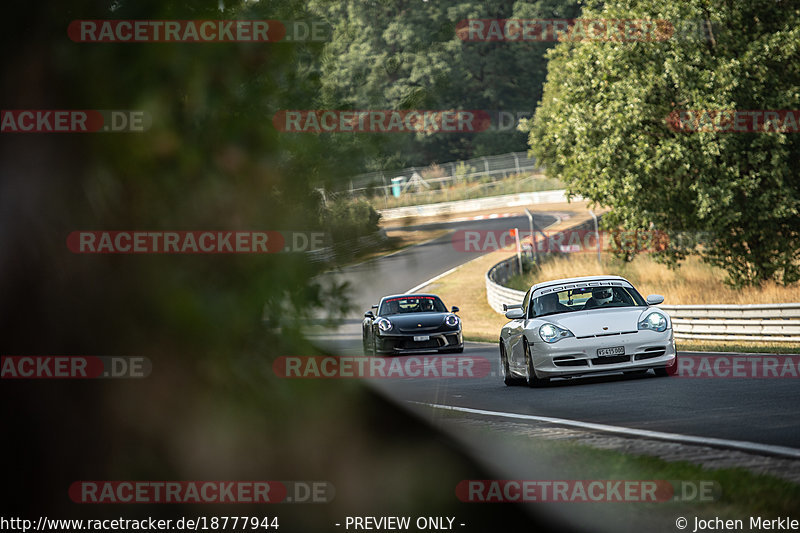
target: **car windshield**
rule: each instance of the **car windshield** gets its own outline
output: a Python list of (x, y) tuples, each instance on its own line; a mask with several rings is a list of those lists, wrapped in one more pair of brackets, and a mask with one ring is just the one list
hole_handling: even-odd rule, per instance
[(411, 313), (438, 312), (436, 313), (447, 312), (447, 308), (439, 298), (434, 296), (405, 296), (385, 299), (381, 304), (379, 312), (380, 316)]
[(556, 314), (587, 310), (623, 307), (646, 306), (646, 302), (636, 290), (630, 287), (607, 285), (567, 289), (560, 291), (547, 293), (533, 299), (530, 308), (530, 317), (539, 317)]

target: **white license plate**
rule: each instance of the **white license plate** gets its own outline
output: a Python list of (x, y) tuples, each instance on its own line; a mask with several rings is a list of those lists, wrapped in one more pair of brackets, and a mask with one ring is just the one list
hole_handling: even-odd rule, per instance
[(431, 337), (427, 335), (424, 335), (420, 336), (415, 336), (414, 335), (413, 340), (418, 342), (423, 341), (428, 341), (430, 338)]
[(597, 356), (599, 357), (619, 355), (624, 355), (625, 351), (624, 346), (617, 346), (619, 347), (602, 348), (597, 350)]

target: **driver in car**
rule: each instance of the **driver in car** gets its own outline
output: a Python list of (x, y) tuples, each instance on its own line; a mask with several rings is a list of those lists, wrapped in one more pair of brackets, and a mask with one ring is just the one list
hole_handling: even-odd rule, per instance
[(550, 293), (538, 297), (535, 302), (535, 307), (536, 315), (539, 316), (551, 313), (570, 310), (568, 307), (560, 303), (556, 293)]
[(608, 287), (602, 287), (600, 288), (596, 288), (592, 290), (592, 297), (588, 300), (584, 306), (584, 309), (589, 309), (605, 305), (613, 300), (613, 295), (612, 288)]

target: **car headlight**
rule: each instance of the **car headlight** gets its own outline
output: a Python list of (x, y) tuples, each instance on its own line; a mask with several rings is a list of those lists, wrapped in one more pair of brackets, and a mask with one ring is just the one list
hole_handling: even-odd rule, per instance
[(543, 341), (549, 343), (554, 343), (564, 338), (574, 337), (573, 332), (550, 323), (545, 323), (539, 329), (539, 334)]
[(392, 324), (389, 320), (384, 318), (380, 318), (376, 323), (380, 331), (385, 332), (386, 332), (392, 329)]
[(638, 327), (639, 330), (647, 330), (647, 329), (659, 332), (664, 332), (667, 328), (668, 320), (663, 314), (653, 311), (646, 315), (643, 320), (640, 320)]
[(445, 319), (445, 324), (448, 326), (453, 327), (457, 326), (459, 322), (459, 318), (457, 316), (450, 314), (452, 315), (447, 315)]

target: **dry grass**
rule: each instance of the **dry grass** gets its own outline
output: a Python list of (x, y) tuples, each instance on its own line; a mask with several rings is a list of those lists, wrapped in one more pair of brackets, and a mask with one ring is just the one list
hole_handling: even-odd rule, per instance
[[(457, 305), (460, 309), (459, 314), (463, 321), (464, 335), (466, 339), (494, 342), (499, 338), (500, 328), (509, 321), (503, 315), (498, 313), (489, 306), (486, 298), (485, 281), (485, 274), (492, 266), (512, 254), (513, 250), (508, 250), (488, 253), (461, 266), (454, 272), (427, 286), (423, 290), (438, 294), (448, 306)], [(556, 211), (569, 216), (549, 227), (547, 231), (556, 231), (579, 224), (589, 218), (585, 202), (574, 202), (570, 204), (528, 206), (531, 211), (548, 212)], [(522, 207), (514, 209), (521, 212)]]
[(781, 354), (796, 354), (800, 353), (800, 343), (778, 342), (766, 342), (744, 341), (738, 342), (732, 341), (728, 342), (722, 341), (675, 339), (678, 351), (719, 352), (733, 352), (756, 353)]
[(500, 329), (508, 320), (502, 315), (494, 311), (487, 303), (484, 279), (486, 271), (502, 259), (502, 255), (489, 253), (465, 264), (451, 274), (440, 279), (424, 288), (423, 291), (435, 293), (440, 296), (448, 307), (455, 305), (460, 308), (459, 315), (462, 319), (464, 336), (469, 340), (495, 341), (499, 337)]
[[(629, 263), (616, 260), (609, 254), (602, 254), (602, 264), (598, 264), (596, 254), (574, 254), (546, 262), (535, 275), (529, 275), (523, 280), (517, 279), (517, 287), (526, 289), (537, 282), (568, 277), (612, 274), (626, 277), (644, 294), (663, 294), (668, 304), (761, 303), (781, 303), (800, 302), (800, 283), (787, 287), (768, 282), (759, 288), (733, 289), (724, 283), (725, 275), (722, 270), (709, 266), (696, 257), (690, 258), (674, 270), (655, 262), (649, 256), (641, 255)], [(507, 322), (506, 318), (489, 307), (486, 298), (484, 276), (489, 268), (511, 254), (512, 250), (487, 254), (461, 266), (458, 270), (430, 285), (425, 289), (440, 295), (448, 305), (459, 305), (464, 325), (464, 334), (466, 339), (495, 342), (503, 325)], [(797, 353), (799, 348), (781, 343), (727, 343), (678, 340), (679, 350)], [(576, 225), (589, 218), (583, 202), (556, 206), (530, 206), (535, 210), (568, 212), (572, 216), (547, 229), (555, 231)]]
[(697, 257), (690, 257), (674, 270), (658, 263), (646, 254), (641, 254), (629, 263), (618, 260), (609, 254), (602, 254), (602, 264), (598, 263), (595, 254), (581, 253), (553, 259), (542, 264), (540, 270), (514, 281), (515, 288), (529, 287), (533, 283), (555, 279), (591, 275), (620, 275), (632, 282), (642, 294), (663, 294), (667, 304), (739, 304), (800, 302), (800, 284), (785, 286), (772, 282), (765, 283), (760, 287), (749, 287), (741, 289), (734, 289), (724, 283), (726, 275), (723, 270), (706, 264)]

